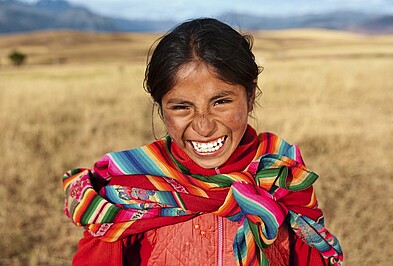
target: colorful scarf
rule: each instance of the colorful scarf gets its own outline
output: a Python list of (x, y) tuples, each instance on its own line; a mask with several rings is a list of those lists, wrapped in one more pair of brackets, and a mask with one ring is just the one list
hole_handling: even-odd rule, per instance
[[(107, 154), (95, 164), (94, 170), (84, 169), (75, 169), (67, 172), (63, 177), (65, 196), (65, 213), (76, 225), (85, 227), (94, 236), (104, 241), (115, 241), (129, 235), (139, 233), (162, 226), (186, 221), (204, 213), (213, 213), (241, 223), (232, 245), (238, 265), (270, 265), (262, 250), (274, 242), (278, 233), (278, 229), (286, 219), (296, 234), (310, 246), (317, 248), (324, 258), (329, 258), (329, 265), (340, 265), (343, 258), (342, 251), (337, 239), (325, 229), (323, 215), (317, 206), (317, 202), (312, 186), (318, 176), (306, 168), (302, 162), (300, 153), (296, 145), (291, 145), (271, 133), (259, 134), (260, 142), (255, 158), (244, 171), (210, 176), (193, 175), (173, 157), (170, 151), (171, 139), (167, 137), (140, 148)], [(94, 187), (97, 182), (108, 181), (115, 176), (121, 184), (104, 186), (99, 195)]]

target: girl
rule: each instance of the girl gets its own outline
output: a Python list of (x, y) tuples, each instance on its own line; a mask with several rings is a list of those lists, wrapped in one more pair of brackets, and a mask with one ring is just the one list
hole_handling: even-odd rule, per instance
[(146, 70), (145, 87), (158, 107), (167, 131), (167, 137), (137, 149), (108, 153), (97, 162), (92, 169), (75, 169), (67, 172), (63, 179), (66, 197), (65, 212), (75, 224), (86, 228), (73, 261), (74, 265), (311, 265), (339, 265), (343, 257), (338, 240), (324, 228), (322, 211), (318, 208), (312, 185), (318, 176), (306, 168), (297, 147), (288, 143), (271, 133), (258, 134), (248, 123), (248, 117), (253, 108), (257, 91), (257, 77), (260, 72), (251, 49), (252, 45), (250, 37), (242, 35), (228, 25), (214, 19), (197, 19), (183, 23), (161, 38), (152, 55)]

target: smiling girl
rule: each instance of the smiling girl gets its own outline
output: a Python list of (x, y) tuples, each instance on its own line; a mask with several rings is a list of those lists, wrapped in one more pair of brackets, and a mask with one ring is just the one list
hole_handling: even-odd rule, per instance
[(95, 164), (93, 169), (75, 169), (66, 173), (63, 178), (66, 199), (65, 212), (75, 224), (87, 228), (72, 262), (76, 265), (339, 265), (344, 258), (338, 241), (324, 226), (322, 213), (318, 206), (312, 185), (318, 177), (315, 173), (306, 168), (296, 145), (291, 145), (272, 133), (257, 133), (248, 123), (248, 117), (253, 108), (258, 89), (257, 79), (260, 72), (251, 49), (251, 37), (242, 35), (227, 25), (214, 19), (197, 19), (183, 23), (161, 38), (152, 55), (146, 70), (145, 88), (158, 106), (167, 131), (167, 137), (137, 149), (108, 153)]

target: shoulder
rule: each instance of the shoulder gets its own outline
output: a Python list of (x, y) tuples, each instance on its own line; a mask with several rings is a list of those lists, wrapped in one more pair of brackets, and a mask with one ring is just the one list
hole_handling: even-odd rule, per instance
[[(164, 138), (159, 140), (158, 140), (144, 146), (128, 150), (119, 151), (107, 153), (100, 159), (95, 163), (94, 168), (94, 172), (102, 177), (106, 178), (110, 176), (126, 175), (135, 174), (145, 174), (147, 170), (151, 168), (153, 164), (152, 161), (163, 159), (168, 156), (168, 138)], [(158, 171), (160, 169), (155, 169)]]
[(263, 132), (258, 135), (260, 144), (258, 149), (261, 154), (276, 154), (287, 157), (298, 162), (299, 163), (304, 164), (300, 151), (299, 147), (295, 144), (291, 144), (275, 134), (270, 132)]
[(168, 148), (168, 146), (170, 142), (170, 138), (168, 137), (164, 137), (164, 138), (157, 140), (146, 145), (134, 148), (125, 150), (117, 151), (110, 152), (104, 155), (102, 158), (109, 157), (119, 157), (132, 155), (130, 156), (136, 156), (139, 154), (151, 152), (161, 152)]

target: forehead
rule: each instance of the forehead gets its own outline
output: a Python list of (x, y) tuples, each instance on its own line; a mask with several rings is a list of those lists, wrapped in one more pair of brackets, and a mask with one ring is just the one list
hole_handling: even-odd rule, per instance
[(200, 60), (195, 60), (190, 62), (189, 62), (179, 67), (175, 77), (175, 85), (185, 79), (190, 78), (196, 78), (202, 73), (209, 75), (212, 77), (219, 79), (219, 77), (217, 73), (213, 67), (207, 64)]
[(184, 98), (195, 97), (199, 98), (220, 95), (232, 95), (243, 94), (246, 89), (239, 85), (230, 84), (220, 79), (218, 75), (214, 69), (201, 61), (193, 61), (182, 66), (178, 71), (176, 77), (174, 86), (164, 95), (164, 98), (180, 97)]

